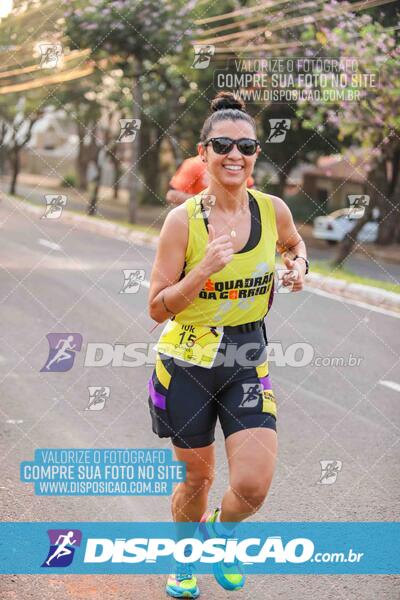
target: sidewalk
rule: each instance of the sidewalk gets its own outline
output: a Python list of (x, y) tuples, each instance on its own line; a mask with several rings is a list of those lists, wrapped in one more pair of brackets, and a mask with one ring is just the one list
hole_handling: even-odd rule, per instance
[[(89, 193), (72, 187), (60, 187), (60, 178), (46, 177), (40, 175), (21, 173), (17, 182), (17, 196), (35, 204), (45, 207), (44, 194), (62, 194), (67, 196), (67, 209), (87, 214), (87, 207), (89, 203)], [(112, 187), (100, 186), (97, 216), (124, 223), (128, 222), (128, 208), (129, 196), (127, 190), (121, 188), (117, 201), (113, 197), (113, 191)], [(166, 205), (156, 206), (139, 206), (137, 211), (138, 225), (147, 226), (160, 230), (170, 206)], [(0, 190), (7, 194), (9, 187), (8, 178), (0, 177)]]

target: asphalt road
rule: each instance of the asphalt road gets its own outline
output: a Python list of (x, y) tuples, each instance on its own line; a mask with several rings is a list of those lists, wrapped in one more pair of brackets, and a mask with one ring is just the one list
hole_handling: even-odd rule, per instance
[[(368, 244), (363, 244), (363, 254), (353, 254), (346, 261), (346, 268), (359, 276), (371, 278), (397, 285), (400, 281), (400, 264), (395, 264), (375, 258), (368, 253)], [(100, 201), (98, 205), (98, 214), (107, 219), (127, 221), (127, 208), (122, 204), (109, 201)], [(47, 191), (41, 187), (19, 183), (17, 189), (17, 195), (35, 204), (44, 207), (44, 195)], [(47, 190), (48, 193), (62, 193), (67, 195), (68, 209), (85, 213), (87, 204), (81, 192), (77, 191), (72, 192), (67, 188), (60, 192), (60, 189), (54, 190)], [(329, 246), (321, 247), (321, 242), (317, 241), (314, 247), (308, 243), (308, 252), (310, 260), (331, 261), (337, 251), (336, 246)], [(161, 227), (162, 221), (156, 215), (156, 211), (141, 210), (139, 206), (140, 221), (157, 228)], [(0, 180), (0, 189), (6, 192), (9, 186), (4, 180)]]
[[(149, 333), (153, 323), (146, 313), (147, 288), (142, 286), (137, 294), (120, 294), (123, 268), (144, 269), (148, 280), (154, 251), (87, 232), (59, 221), (39, 220), (9, 200), (0, 202), (0, 282), (1, 324), (0, 366), (1, 396), (0, 421), (1, 478), (0, 493), (2, 521), (169, 521), (169, 497), (95, 498), (35, 497), (31, 485), (19, 482), (19, 462), (32, 459), (36, 447), (170, 447), (167, 439), (159, 440), (151, 431), (147, 405), (146, 383), (153, 367), (83, 367), (83, 359), (87, 342), (127, 343), (156, 341), (159, 330)], [(390, 521), (397, 518), (399, 491), (399, 387), (380, 384), (379, 380), (400, 384), (398, 365), (400, 348), (399, 319), (305, 291), (300, 294), (277, 294), (267, 323), (268, 339), (286, 349), (298, 341), (312, 346), (315, 357), (359, 357), (359, 366), (281, 366), (272, 360), (270, 369), (279, 411), (279, 462), (268, 498), (256, 519), (263, 521)], [(7, 600), (17, 598), (40, 600), (164, 598), (165, 576), (9, 576), (0, 577), (0, 598)], [(240, 595), (242, 599), (329, 600), (333, 599), (392, 600), (398, 596), (398, 576), (285, 576), (251, 576)], [(74, 367), (66, 373), (40, 373), (48, 354), (47, 332), (81, 332), (84, 348), (76, 357)], [(218, 476), (210, 495), (210, 507), (216, 505), (226, 487), (228, 474), (221, 431), (217, 430)], [(109, 385), (112, 392), (104, 411), (85, 411), (90, 385)], [(342, 469), (333, 485), (317, 485), (321, 472), (319, 460), (342, 460)], [(228, 597), (210, 575), (200, 576), (202, 597), (213, 600)]]

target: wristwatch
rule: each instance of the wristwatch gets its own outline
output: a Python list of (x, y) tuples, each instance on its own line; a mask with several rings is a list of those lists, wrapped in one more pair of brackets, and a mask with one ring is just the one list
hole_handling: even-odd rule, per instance
[(295, 261), (295, 260), (299, 258), (305, 261), (306, 267), (305, 275), (307, 275), (309, 271), (309, 262), (306, 258), (302, 256), (296, 255), (293, 260)]

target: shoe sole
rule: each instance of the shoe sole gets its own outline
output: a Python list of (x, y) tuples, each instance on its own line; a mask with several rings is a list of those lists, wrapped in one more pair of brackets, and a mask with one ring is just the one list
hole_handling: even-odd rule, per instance
[(200, 594), (200, 591), (195, 592), (191, 592), (187, 591), (182, 593), (173, 591), (173, 590), (166, 588), (166, 592), (170, 597), (179, 598), (198, 598)]
[[(216, 580), (219, 585), (224, 589), (228, 591), (239, 591), (244, 588), (245, 579), (241, 586), (235, 586), (226, 581), (224, 577), (222, 580), (223, 575), (219, 573), (217, 564), (213, 564), (213, 573)], [(211, 539), (212, 536), (209, 533), (207, 525), (208, 524), (212, 525), (214, 523), (205, 521), (200, 521), (199, 528), (204, 540)]]

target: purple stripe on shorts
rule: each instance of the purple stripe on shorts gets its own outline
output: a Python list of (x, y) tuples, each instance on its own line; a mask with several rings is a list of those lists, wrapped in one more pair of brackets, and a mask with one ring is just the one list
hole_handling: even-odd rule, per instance
[(149, 394), (154, 405), (159, 408), (165, 410), (166, 408), (166, 397), (162, 394), (160, 393), (155, 390), (152, 378), (149, 379), (148, 386)]
[(267, 375), (267, 376), (259, 378), (260, 383), (262, 383), (264, 389), (272, 389), (272, 386), (269, 375)]

